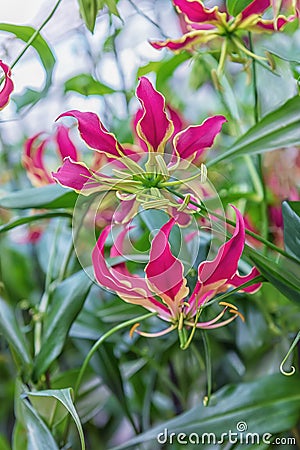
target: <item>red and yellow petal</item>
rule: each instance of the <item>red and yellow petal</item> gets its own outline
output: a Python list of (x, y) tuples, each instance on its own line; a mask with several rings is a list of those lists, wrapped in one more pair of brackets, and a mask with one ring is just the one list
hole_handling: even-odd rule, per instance
[[(101, 183), (94, 178), (94, 174), (83, 162), (73, 161), (70, 157), (66, 157), (64, 161), (62, 166), (55, 172), (52, 173), (53, 179), (63, 186), (70, 188), (78, 192), (86, 195), (91, 193), (95, 191), (99, 191), (103, 190)], [(106, 187), (103, 189), (107, 189)]]
[(0, 110), (1, 110), (8, 104), (10, 97), (11, 94), (14, 88), (14, 86), (13, 82), (11, 78), (11, 71), (8, 65), (6, 65), (1, 59), (0, 62), (0, 66), (4, 73), (5, 80), (2, 88), (0, 91)]
[(199, 156), (199, 152), (204, 150), (207, 148), (212, 146), (215, 139), (221, 130), (223, 123), (227, 121), (224, 116), (218, 115), (220, 116), (214, 116), (207, 119), (200, 125), (194, 126), (190, 126), (176, 135), (173, 140), (173, 143), (175, 151), (178, 156), (183, 159), (192, 159), (195, 155)]
[(203, 2), (196, 0), (173, 0), (174, 5), (175, 5), (179, 12), (184, 13), (188, 21), (193, 22), (203, 23), (204, 22), (208, 22), (212, 23), (220, 21), (220, 15), (225, 13), (220, 13), (218, 6), (214, 6), (213, 8), (209, 9), (204, 6)]
[(78, 124), (78, 128), (82, 138), (86, 143), (90, 147), (98, 151), (105, 153), (108, 157), (113, 158), (119, 158), (123, 155), (122, 147), (117, 140), (113, 134), (108, 132), (96, 114), (91, 112), (83, 112), (76, 110), (70, 110), (60, 115), (58, 118), (69, 116), (73, 117), (77, 120)]
[(142, 106), (143, 113), (136, 126), (137, 133), (141, 140), (144, 141), (148, 148), (148, 152), (158, 152), (163, 153), (166, 142), (171, 137), (174, 128), (173, 124), (167, 115), (165, 108), (165, 100), (162, 94), (155, 90), (150, 81), (145, 77), (141, 77), (136, 92), (136, 94)]
[(159, 231), (152, 241), (151, 246), (149, 262), (145, 268), (146, 278), (149, 285), (154, 291), (167, 305), (172, 312), (173, 316), (177, 317), (180, 312), (179, 308), (184, 298), (188, 295), (189, 291), (188, 287), (186, 286), (187, 280), (183, 275), (184, 271), (183, 263), (172, 254), (170, 244), (168, 240), (171, 230), (175, 223), (175, 219), (170, 219)]

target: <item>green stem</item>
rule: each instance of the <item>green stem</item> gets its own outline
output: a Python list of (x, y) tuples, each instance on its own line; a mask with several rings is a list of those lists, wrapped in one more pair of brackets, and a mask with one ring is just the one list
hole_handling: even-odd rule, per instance
[(280, 372), (286, 376), (290, 376), (294, 374), (296, 370), (294, 366), (291, 366), (291, 370), (290, 372), (286, 372), (283, 368), (284, 365), (290, 355), (300, 340), (300, 331), (299, 331), (294, 340), (288, 352), (280, 365)]
[[(262, 189), (261, 211), (262, 229), (262, 236), (267, 240), (269, 227), (268, 220), (268, 213), (267, 196), (266, 187), (264, 182), (263, 169), (263, 159), (261, 154), (257, 154), (258, 167), (258, 171), (261, 183)], [(252, 59), (253, 88), (254, 106), (254, 121), (256, 125), (259, 121), (259, 98), (258, 94), (257, 73), (256, 60)], [(253, 53), (253, 45), (252, 36), (249, 32), (249, 46), (252, 53)]]
[(156, 315), (158, 313), (149, 313), (129, 320), (119, 324), (102, 335), (95, 343), (87, 355), (84, 361), (79, 373), (74, 390), (74, 402), (75, 402), (82, 379), (85, 372), (92, 357), (104, 341), (112, 335), (118, 331), (129, 326), (134, 324), (145, 320)]
[[(245, 228), (245, 233), (250, 236), (256, 239), (271, 249), (277, 252), (299, 264), (298, 259), (289, 254), (282, 249), (277, 246), (261, 236)], [(221, 215), (209, 209), (205, 208), (205, 206), (203, 203), (202, 205), (190, 199), (189, 203), (197, 207), (201, 210), (206, 210), (208, 214), (209, 214), (223, 221), (228, 223), (230, 225), (235, 226), (236, 224), (235, 222), (227, 218), (225, 218)], [(168, 187), (166, 189), (174, 195), (183, 200), (186, 200), (186, 195), (181, 194), (172, 189)], [(249, 246), (245, 245), (246, 249)]]
[(207, 333), (206, 331), (202, 331), (202, 336), (204, 348), (205, 356), (205, 361), (207, 377), (207, 394), (204, 398), (204, 406), (208, 406), (209, 404), (210, 399), (212, 390), (212, 370), (211, 357), (211, 353), (210, 346), (208, 338)]
[(46, 24), (48, 23), (56, 11), (58, 7), (62, 0), (58, 0), (50, 13), (44, 21), (39, 27), (32, 35), (24, 48), (20, 53), (12, 64), (11, 69), (15, 66), (25, 53), (37, 37)]
[[(73, 400), (75, 404), (77, 398), (78, 392), (80, 386), (85, 372), (88, 366), (91, 359), (95, 353), (104, 341), (112, 335), (118, 331), (129, 326), (143, 321), (158, 314), (156, 313), (147, 313), (147, 314), (134, 318), (119, 324), (111, 329), (105, 333), (97, 340), (88, 353), (82, 365), (75, 384)], [(63, 441), (66, 442), (69, 431), (70, 423), (70, 415), (68, 417), (65, 428), (64, 437)], [(131, 423), (133, 427), (137, 435), (138, 431), (132, 419)]]

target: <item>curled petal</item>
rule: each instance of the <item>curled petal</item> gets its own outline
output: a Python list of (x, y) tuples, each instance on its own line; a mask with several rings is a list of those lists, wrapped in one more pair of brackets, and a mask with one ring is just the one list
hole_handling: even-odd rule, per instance
[(200, 153), (201, 153), (207, 148), (213, 145), (214, 140), (217, 135), (221, 130), (223, 123), (227, 121), (225, 117), (220, 115), (221, 116), (214, 116), (207, 119), (200, 125), (196, 126), (190, 126), (186, 129), (177, 134), (174, 138), (173, 143), (176, 152), (179, 157), (183, 159), (187, 159), (195, 157), (196, 154), (198, 158)]
[(71, 116), (78, 120), (78, 128), (82, 138), (86, 143), (89, 146), (94, 149), (104, 153), (109, 157), (118, 157), (122, 156), (122, 147), (118, 142), (113, 134), (108, 132), (96, 114), (91, 112), (81, 112), (77, 110), (70, 110), (60, 115), (57, 119), (67, 116)]
[(101, 186), (100, 182), (96, 181), (94, 177), (94, 173), (82, 162), (73, 161), (70, 157), (66, 157), (62, 165), (57, 172), (53, 172), (52, 175), (53, 179), (63, 186), (68, 187), (74, 190), (83, 194), (88, 194), (96, 190), (99, 191), (101, 190)]
[(246, 19), (248, 17), (252, 15), (259, 15), (263, 14), (266, 9), (270, 7), (272, 1), (268, 0), (253, 0), (242, 12), (241, 11), (242, 19)]
[(49, 184), (54, 182), (46, 168), (43, 161), (43, 156), (44, 150), (49, 140), (48, 138), (40, 140), (40, 138), (43, 133), (39, 133), (26, 140), (24, 147), (24, 152), (22, 157), (22, 161), (23, 165), (27, 172), (27, 174), (33, 185), (37, 186), (41, 186)]
[(211, 30), (200, 30), (192, 31), (183, 35), (182, 37), (173, 39), (167, 39), (164, 41), (153, 41), (149, 43), (155, 48), (159, 50), (163, 48), (167, 48), (172, 51), (177, 52), (184, 49), (189, 50), (193, 49), (195, 47), (200, 44), (206, 43), (213, 39), (217, 37), (216, 31), (209, 29)]
[[(244, 276), (242, 276), (237, 273), (230, 279), (229, 284), (235, 287), (235, 288), (251, 280), (260, 275), (260, 274), (256, 267), (253, 267), (251, 271), (248, 275)], [(262, 284), (263, 283), (256, 283), (252, 285), (241, 289), (241, 291), (249, 293), (253, 293), (257, 292), (260, 288)]]
[(111, 230), (111, 226), (107, 226), (102, 232), (92, 253), (92, 259), (95, 276), (100, 285), (117, 293), (124, 301), (142, 306), (153, 312), (158, 312), (159, 316), (169, 321), (169, 312), (167, 308), (153, 297), (146, 283), (145, 279), (137, 276), (133, 276), (128, 273), (122, 273), (122, 271), (107, 266), (104, 253), (104, 246), (107, 238)]
[(165, 144), (172, 134), (173, 132), (173, 124), (168, 118), (165, 109), (165, 100), (162, 94), (156, 91), (148, 79), (144, 77), (141, 77), (136, 92), (138, 98), (142, 106), (143, 114), (137, 123), (136, 130), (138, 135), (146, 144), (149, 152), (163, 152)]
[(4, 84), (0, 92), (0, 110), (1, 110), (8, 104), (10, 96), (14, 88), (14, 86), (13, 82), (11, 78), (11, 71), (9, 67), (1, 60), (0, 61), (0, 66), (2, 69), (4, 73), (5, 79)]
[(221, 13), (219, 12), (218, 5), (210, 9), (206, 8), (202, 2), (198, 0), (197, 1), (185, 0), (173, 0), (174, 4), (180, 12), (184, 14), (189, 21), (194, 22), (219, 22)]
[(204, 286), (215, 285), (223, 285), (236, 274), (238, 267), (238, 263), (244, 247), (245, 239), (245, 230), (243, 218), (240, 212), (234, 207), (236, 214), (236, 226), (232, 238), (220, 247), (216, 257), (213, 261), (205, 261), (200, 264), (198, 271), (198, 279)]
[(58, 148), (58, 152), (60, 157), (63, 162), (64, 158), (69, 157), (74, 161), (79, 161), (79, 156), (75, 146), (71, 140), (69, 136), (69, 129), (62, 124), (59, 124), (56, 131), (56, 140)]
[(257, 25), (256, 23), (255, 30), (258, 31), (279, 31), (283, 29), (286, 24), (295, 20), (296, 16), (292, 15), (293, 16), (286, 17), (282, 16), (278, 16), (276, 19), (270, 20), (263, 20), (265, 19), (258, 20)]
[(171, 310), (174, 317), (177, 317), (179, 312), (179, 306), (181, 305), (182, 301), (188, 294), (189, 290), (186, 286), (186, 280), (183, 275), (184, 269), (183, 265), (180, 260), (175, 257), (172, 253), (168, 239), (172, 228), (175, 222), (175, 219), (170, 219), (159, 231), (152, 241), (151, 246), (149, 262), (145, 269), (147, 280), (152, 289), (161, 297)]

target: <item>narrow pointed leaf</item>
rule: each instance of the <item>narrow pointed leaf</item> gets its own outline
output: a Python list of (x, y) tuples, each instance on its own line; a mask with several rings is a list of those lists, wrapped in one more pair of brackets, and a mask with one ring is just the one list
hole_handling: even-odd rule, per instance
[[(45, 39), (39, 33), (31, 45), (37, 52), (46, 74), (45, 84), (42, 90), (40, 91), (29, 89), (21, 95), (14, 98), (19, 109), (27, 105), (35, 102), (46, 95), (51, 85), (53, 72), (56, 61), (52, 51)], [(27, 43), (32, 36), (36, 31), (33, 27), (27, 26), (4, 23), (0, 23), (0, 30), (14, 34), (19, 39)]]
[[(150, 441), (157, 443), (158, 435), (162, 444), (166, 437), (173, 433), (173, 445), (179, 433), (193, 434), (195, 438), (195, 433), (200, 437), (199, 446), (201, 446), (201, 436), (206, 433), (214, 433), (216, 439), (221, 439), (222, 433), (237, 432), (237, 423), (243, 421), (247, 426), (247, 432), (262, 435), (266, 433), (274, 434), (288, 430), (296, 425), (300, 417), (300, 407), (299, 376), (285, 377), (280, 374), (272, 374), (251, 382), (230, 385), (223, 388), (211, 397), (210, 406), (206, 407), (199, 403), (196, 407), (135, 437), (126, 443), (113, 448), (113, 450), (121, 450), (131, 448), (138, 448), (138, 445)], [(265, 417), (271, 417), (276, 410), (276, 420), (266, 421)]]
[[(119, 403), (124, 413), (131, 422), (132, 419), (128, 405), (128, 400), (125, 394), (124, 388), (123, 381), (120, 369), (120, 361), (116, 357), (114, 353), (114, 344), (108, 343), (102, 343), (100, 347), (91, 360), (91, 364), (96, 374), (100, 376), (104, 384), (108, 387)], [(92, 344), (88, 347), (85, 343), (81, 343), (79, 348), (86, 349), (87, 353)]]
[(59, 450), (58, 446), (55, 441), (50, 431), (44, 422), (40, 417), (32, 406), (27, 400), (23, 400), (22, 409), (22, 413), (27, 431), (28, 443), (27, 450)]
[[(35, 392), (28, 392), (24, 394), (29, 397), (31, 401), (36, 407), (36, 409), (39, 405), (42, 410), (38, 409), (39, 414), (48, 421), (53, 413), (57, 407), (57, 403), (60, 403), (71, 415), (75, 423), (78, 430), (79, 435), (81, 444), (81, 449), (85, 450), (85, 443), (83, 431), (79, 416), (74, 406), (72, 398), (72, 388), (67, 388), (65, 389), (60, 389), (46, 390)], [(51, 407), (50, 409), (48, 401), (46, 404), (36, 402), (35, 400), (43, 400), (41, 399), (47, 400), (51, 402)]]
[(116, 92), (114, 89), (100, 82), (95, 79), (89, 74), (82, 74), (74, 76), (65, 82), (64, 87), (65, 92), (72, 91), (76, 92), (85, 96), (94, 95), (101, 95), (110, 94)]
[(47, 209), (66, 208), (70, 208), (75, 205), (78, 195), (73, 191), (56, 184), (52, 184), (50, 185), (38, 188), (31, 188), (7, 194), (7, 195), (0, 198), (0, 207), (8, 209), (17, 209), (40, 208)]
[(285, 201), (282, 205), (282, 209), (284, 224), (284, 242), (286, 251), (293, 256), (300, 260), (300, 202)]
[(50, 306), (45, 317), (41, 350), (38, 354), (35, 361), (34, 376), (36, 380), (42, 375), (61, 352), (67, 338), (70, 327), (82, 308), (85, 300), (88, 294), (92, 284), (91, 280), (84, 271), (80, 271), (67, 279), (57, 286), (51, 297), (51, 301)]
[(294, 301), (300, 304), (300, 265), (286, 257), (281, 256), (279, 262), (276, 262), (269, 259), (258, 253), (253, 252), (250, 256), (251, 259), (263, 276), (270, 282), (284, 295), (289, 299)]
[(69, 213), (67, 212), (53, 211), (55, 212), (51, 212), (42, 214), (37, 214), (29, 216), (16, 218), (5, 224), (0, 226), (0, 233), (2, 233), (10, 230), (19, 226), (40, 220), (45, 219), (50, 219), (56, 217), (67, 217), (71, 218), (73, 216)]
[(212, 166), (218, 162), (242, 155), (251, 155), (300, 144), (300, 96), (295, 96), (282, 105), (277, 109), (268, 114), (259, 121), (256, 125), (251, 128), (225, 151), (214, 159), (208, 162), (206, 166)]
[(12, 307), (2, 299), (0, 297), (0, 332), (8, 342), (13, 348), (18, 358), (21, 362), (23, 366), (24, 372), (29, 370), (32, 363), (32, 359), (30, 353), (28, 343), (17, 320), (13, 311)]
[(97, 0), (78, 0), (80, 13), (88, 29), (93, 33), (95, 25), (96, 18), (98, 10)]

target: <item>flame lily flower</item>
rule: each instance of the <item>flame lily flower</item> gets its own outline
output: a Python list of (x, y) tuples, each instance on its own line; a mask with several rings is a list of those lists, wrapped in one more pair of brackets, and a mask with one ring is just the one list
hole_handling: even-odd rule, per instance
[(0, 66), (4, 73), (4, 77), (5, 77), (3, 86), (1, 90), (0, 91), (0, 110), (1, 110), (8, 104), (10, 97), (11, 94), (14, 88), (14, 86), (13, 82), (11, 78), (11, 71), (8, 65), (6, 65), (1, 59), (0, 62)]
[[(119, 200), (123, 201), (127, 219), (138, 207), (137, 202), (150, 207), (161, 207), (166, 209), (170, 206), (176, 207), (180, 206), (176, 200), (170, 205), (170, 196), (162, 195), (160, 189), (164, 188), (164, 183), (168, 182), (177, 166), (174, 160), (185, 160), (190, 163), (212, 145), (223, 124), (226, 120), (224, 116), (214, 116), (207, 119), (200, 125), (189, 126), (182, 130), (176, 115), (171, 111), (168, 116), (163, 95), (157, 91), (146, 77), (141, 77), (136, 92), (142, 108), (137, 114), (135, 121), (136, 134), (140, 145), (124, 144), (119, 143), (115, 136), (106, 129), (96, 114), (74, 110), (63, 113), (60, 117), (71, 116), (77, 120), (80, 134), (85, 143), (99, 154), (104, 155), (115, 163), (111, 174), (102, 173), (68, 156), (61, 167), (52, 176), (59, 184), (73, 189), (85, 195), (99, 191), (115, 191)], [(171, 151), (172, 159), (167, 165), (163, 157), (170, 151), (166, 152), (166, 145), (170, 145), (172, 140)], [(144, 167), (140, 161), (144, 154), (148, 158)], [(179, 131), (174, 135), (174, 129)]]
[(265, 59), (251, 52), (245, 45), (242, 39), (244, 31), (259, 32), (268, 32), (281, 31), (286, 24), (295, 19), (295, 15), (285, 17), (281, 15), (271, 20), (263, 19), (262, 16), (267, 9), (271, 6), (271, 0), (254, 0), (234, 17), (230, 15), (227, 11), (221, 12), (217, 5), (212, 8), (207, 8), (201, 0), (173, 0), (173, 2), (179, 12), (184, 14), (184, 17), (187, 23), (188, 32), (178, 39), (168, 39), (164, 41), (155, 41), (150, 43), (155, 49), (167, 48), (172, 51), (177, 52), (184, 49), (191, 50), (200, 45), (208, 43), (214, 40), (223, 40), (221, 50), (218, 73), (222, 72), (225, 63), (226, 55), (229, 54), (232, 60), (240, 62), (246, 62), (248, 58)]
[[(223, 307), (217, 316), (205, 321), (198, 320), (206, 304), (218, 294), (224, 292), (231, 287), (238, 287), (260, 275), (255, 267), (247, 276), (238, 275), (238, 263), (244, 247), (245, 233), (243, 218), (240, 212), (234, 207), (236, 214), (236, 226), (233, 236), (219, 248), (217, 255), (214, 260), (202, 262), (198, 268), (198, 275), (195, 289), (191, 293), (183, 274), (184, 270), (182, 262), (173, 255), (169, 242), (169, 235), (175, 223), (175, 218), (170, 219), (159, 231), (152, 241), (148, 263), (145, 268), (145, 278), (130, 273), (123, 262), (113, 267), (108, 267), (104, 254), (104, 246), (111, 229), (111, 225), (103, 230), (93, 251), (92, 256), (95, 277), (100, 285), (117, 293), (124, 301), (142, 306), (152, 312), (156, 312), (161, 319), (171, 324), (165, 330), (152, 334), (137, 330), (138, 324), (132, 330), (144, 336), (160, 336), (178, 328), (182, 348), (186, 348), (190, 341), (185, 334), (187, 329), (191, 329), (193, 334), (197, 328), (208, 329), (218, 328), (229, 323), (241, 315), (236, 306), (228, 303), (220, 302)], [(125, 227), (115, 241), (109, 256), (113, 257), (121, 255), (123, 251), (123, 243), (129, 228)], [(250, 293), (256, 292), (260, 287), (260, 283), (255, 283), (241, 290)], [(230, 313), (229, 317), (224, 317), (226, 312)]]
[[(52, 145), (56, 148), (58, 159), (57, 164), (62, 163), (65, 158), (72, 158), (72, 160), (77, 162), (81, 157), (70, 137), (68, 128), (59, 123), (53, 135), (46, 135), (42, 132), (38, 133), (26, 140), (22, 157), (22, 163), (27, 172), (27, 174), (33, 185), (38, 186), (36, 187), (47, 185), (55, 182), (51, 175), (51, 172), (47, 166), (45, 155), (45, 152), (48, 147)], [(105, 163), (106, 159), (104, 155), (95, 154), (91, 167), (95, 170)]]

